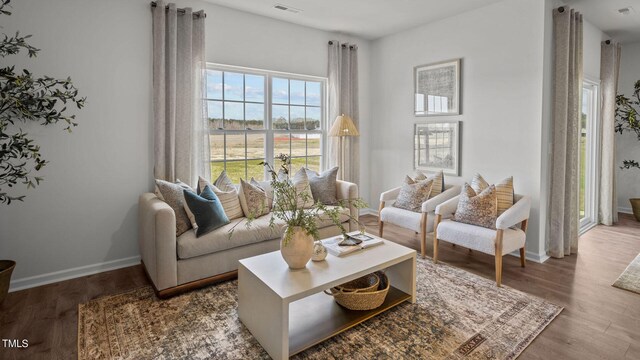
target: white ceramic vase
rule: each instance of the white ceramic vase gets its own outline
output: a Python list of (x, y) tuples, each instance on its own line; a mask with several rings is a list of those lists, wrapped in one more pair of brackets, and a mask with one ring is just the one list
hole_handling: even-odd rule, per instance
[(282, 236), (280, 248), (282, 256), (285, 261), (289, 266), (290, 269), (301, 269), (306, 267), (313, 254), (314, 239), (301, 227), (294, 227), (291, 231), (291, 237), (285, 246), (285, 235)]

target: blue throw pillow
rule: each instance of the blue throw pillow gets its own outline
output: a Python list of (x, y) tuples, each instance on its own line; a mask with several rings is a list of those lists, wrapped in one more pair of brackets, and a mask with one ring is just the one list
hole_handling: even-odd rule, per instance
[(230, 221), (226, 215), (219, 199), (210, 187), (206, 186), (202, 192), (198, 195), (191, 191), (184, 190), (185, 202), (195, 219), (198, 228), (195, 231), (197, 238), (205, 234), (230, 223)]

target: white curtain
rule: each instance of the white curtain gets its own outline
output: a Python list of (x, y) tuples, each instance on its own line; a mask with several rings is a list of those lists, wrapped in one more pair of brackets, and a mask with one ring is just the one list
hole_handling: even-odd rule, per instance
[(601, 162), (599, 214), (600, 222), (606, 225), (611, 225), (618, 221), (618, 209), (616, 189), (616, 163), (615, 154), (616, 150), (614, 129), (615, 125), (616, 96), (617, 92), (621, 50), (621, 45), (610, 41), (601, 42), (601, 92), (602, 96), (601, 123)]
[(554, 61), (553, 128), (551, 170), (551, 187), (549, 199), (549, 229), (547, 240), (549, 255), (558, 259), (578, 251), (578, 193), (579, 135), (583, 70), (583, 34), (582, 15), (566, 7), (561, 7), (553, 10), (553, 24), (555, 57)]
[[(329, 110), (328, 125), (325, 129), (330, 129), (337, 116), (344, 114), (350, 116), (359, 131), (358, 82), (358, 45), (345, 43), (341, 44), (335, 40), (329, 42), (328, 60), (329, 92)], [(339, 152), (338, 139), (329, 137), (329, 156), (326, 164), (328, 168), (336, 166), (343, 168), (344, 172), (343, 180), (358, 184), (360, 163), (359, 154), (359, 142), (358, 137), (343, 137), (344, 157), (344, 164), (341, 164), (341, 157)]]
[(203, 92), (205, 85), (205, 15), (202, 10), (194, 13), (191, 8), (177, 9), (175, 4), (171, 3), (167, 5), (161, 0), (152, 8), (153, 18), (153, 106), (155, 153), (154, 172), (155, 178), (171, 181), (178, 179), (194, 186), (199, 175), (210, 179), (209, 153), (206, 112), (204, 107)]

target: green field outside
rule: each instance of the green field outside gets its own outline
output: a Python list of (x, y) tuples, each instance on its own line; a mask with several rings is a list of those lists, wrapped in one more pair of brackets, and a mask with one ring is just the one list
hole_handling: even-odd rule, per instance
[[(244, 134), (226, 134), (226, 171), (234, 183), (239, 183), (239, 179), (249, 179), (253, 176), (257, 181), (265, 178), (263, 166), (258, 164), (265, 159), (265, 140), (266, 134), (247, 134), (246, 139)], [(305, 134), (293, 134), (290, 139), (289, 134), (277, 134), (274, 138), (274, 155), (285, 153), (292, 156), (292, 173), (305, 166), (313, 170), (320, 171), (321, 144), (319, 136), (311, 135), (307, 139)], [(225, 135), (210, 135), (211, 151), (211, 169), (212, 177), (216, 178), (225, 167)], [(280, 163), (274, 166), (279, 167)]]

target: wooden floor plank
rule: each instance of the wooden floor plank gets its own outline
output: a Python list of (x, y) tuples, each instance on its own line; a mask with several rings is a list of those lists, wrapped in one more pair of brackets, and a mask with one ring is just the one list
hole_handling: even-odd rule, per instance
[[(612, 227), (598, 226), (581, 237), (579, 254), (560, 259), (550, 259), (544, 265), (528, 261), (525, 269), (521, 268), (517, 256), (504, 256), (503, 284), (566, 307), (562, 314), (548, 326), (521, 355), (521, 359), (640, 359), (640, 295), (610, 286), (640, 251), (640, 224), (629, 215), (621, 214), (620, 223)], [(142, 268), (135, 266), (11, 293), (0, 307), (0, 339), (29, 339), (30, 346), (26, 349), (12, 349), (0, 348), (0, 359), (72, 359), (76, 357), (77, 323), (77, 304), (99, 297), (128, 291), (148, 284)], [(489, 279), (494, 279), (494, 257), (475, 251), (471, 253), (463, 247), (442, 243), (439, 256), (442, 261)], [(418, 235), (387, 223), (384, 237), (418, 250), (420, 243)], [(361, 217), (370, 232), (377, 233), (377, 217), (369, 215)], [(427, 242), (427, 255), (432, 256), (432, 242), (430, 238)]]

